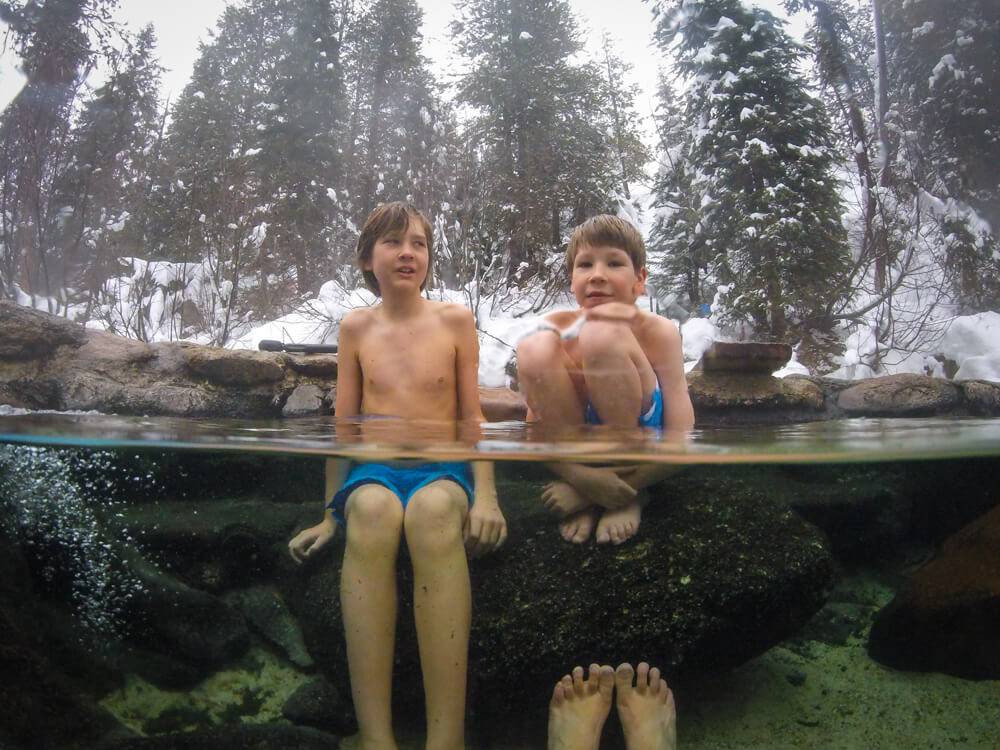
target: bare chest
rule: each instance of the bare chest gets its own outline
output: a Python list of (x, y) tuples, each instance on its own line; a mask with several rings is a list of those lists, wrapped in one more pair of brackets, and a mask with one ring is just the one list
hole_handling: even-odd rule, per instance
[(456, 400), (455, 345), (450, 339), (423, 331), (396, 330), (370, 336), (359, 352), (362, 377), (363, 412), (416, 417), (422, 416), (425, 410), (432, 409), (435, 416), (449, 416), (440, 414), (441, 410), (452, 411), (447, 405)]

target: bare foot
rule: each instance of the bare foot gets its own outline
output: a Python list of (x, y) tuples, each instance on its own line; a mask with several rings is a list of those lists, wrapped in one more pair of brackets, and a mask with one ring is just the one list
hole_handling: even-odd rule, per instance
[(642, 509), (638, 501), (634, 501), (622, 508), (614, 510), (605, 510), (597, 524), (596, 533), (596, 542), (600, 544), (611, 543), (617, 545), (633, 537), (639, 529)]
[(546, 508), (561, 517), (565, 517), (590, 507), (592, 503), (578, 492), (573, 486), (564, 481), (557, 480), (547, 484), (542, 493), (541, 498)]
[[(617, 692), (616, 706), (625, 737), (627, 750), (675, 750), (677, 745), (676, 738), (676, 713), (672, 692), (657, 668), (650, 668), (647, 663), (641, 662), (635, 672), (630, 664), (622, 663), (615, 672), (615, 684)], [(633, 688), (633, 676), (637, 678)]]
[(572, 676), (566, 675), (555, 685), (549, 709), (548, 750), (597, 750), (602, 729), (610, 710), (615, 679), (615, 671), (609, 666), (590, 664), (588, 679), (584, 679), (584, 669), (578, 666), (573, 669)]
[(590, 538), (597, 522), (597, 510), (591, 507), (563, 519), (559, 524), (560, 533), (564, 540), (577, 544), (581, 544)]

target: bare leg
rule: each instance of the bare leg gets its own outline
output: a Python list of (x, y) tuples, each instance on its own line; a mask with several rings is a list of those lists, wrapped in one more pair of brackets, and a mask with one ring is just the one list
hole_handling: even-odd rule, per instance
[(610, 711), (614, 682), (614, 672), (611, 667), (592, 664), (589, 669), (588, 679), (584, 679), (583, 667), (575, 667), (571, 676), (567, 675), (555, 684), (549, 710), (548, 750), (597, 750), (603, 726)]
[(449, 480), (439, 480), (421, 489), (412, 497), (405, 511), (404, 529), (414, 569), (414, 610), (427, 710), (427, 750), (459, 750), (464, 747), (464, 725), (468, 648), (471, 618), (471, 588), (462, 531), (469, 503), (461, 486)]
[(581, 329), (579, 340), (585, 378), (590, 401), (604, 424), (622, 427), (636, 427), (643, 408), (650, 406), (656, 383), (656, 375), (632, 332), (627, 326), (613, 322), (591, 321)]
[[(676, 713), (672, 692), (656, 667), (651, 669), (647, 663), (641, 662), (634, 673), (632, 666), (626, 663), (619, 666), (615, 673), (616, 703), (619, 718), (623, 728), (627, 750), (676, 750)], [(633, 688), (633, 676), (637, 677)]]
[(568, 369), (570, 362), (562, 347), (561, 339), (551, 331), (543, 331), (523, 339), (517, 349), (519, 381), (531, 411), (542, 423), (556, 426), (579, 425), (583, 423), (583, 411)]
[(366, 750), (394, 750), (396, 746), (391, 723), (391, 683), (397, 607), (396, 573), (395, 567), (403, 522), (403, 507), (394, 493), (379, 485), (366, 483), (351, 493), (346, 506), (346, 547), (341, 573), (341, 603), (346, 639), (351, 688), (360, 731), (360, 747)]

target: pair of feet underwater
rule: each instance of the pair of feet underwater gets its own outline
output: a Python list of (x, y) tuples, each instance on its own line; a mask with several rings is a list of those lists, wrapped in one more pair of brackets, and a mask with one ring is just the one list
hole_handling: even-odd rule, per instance
[(586, 678), (582, 667), (578, 667), (555, 684), (549, 710), (548, 750), (597, 750), (604, 724), (610, 712), (613, 696), (624, 735), (627, 750), (676, 750), (676, 713), (672, 692), (658, 670), (644, 662), (635, 669), (625, 662), (616, 668), (591, 664)]
[(559, 480), (550, 482), (545, 486), (541, 498), (546, 508), (560, 516), (559, 531), (564, 540), (580, 545), (593, 537), (598, 544), (621, 544), (634, 536), (638, 532), (642, 511), (641, 505), (636, 500), (618, 509), (605, 509), (590, 503), (568, 482)]

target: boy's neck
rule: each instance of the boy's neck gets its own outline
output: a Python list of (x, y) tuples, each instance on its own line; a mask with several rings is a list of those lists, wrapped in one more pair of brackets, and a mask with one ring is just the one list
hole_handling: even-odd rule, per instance
[(425, 301), (421, 293), (411, 294), (395, 295), (391, 293), (387, 295), (383, 293), (381, 305), (383, 313), (391, 318), (404, 318), (412, 316), (418, 311)]

